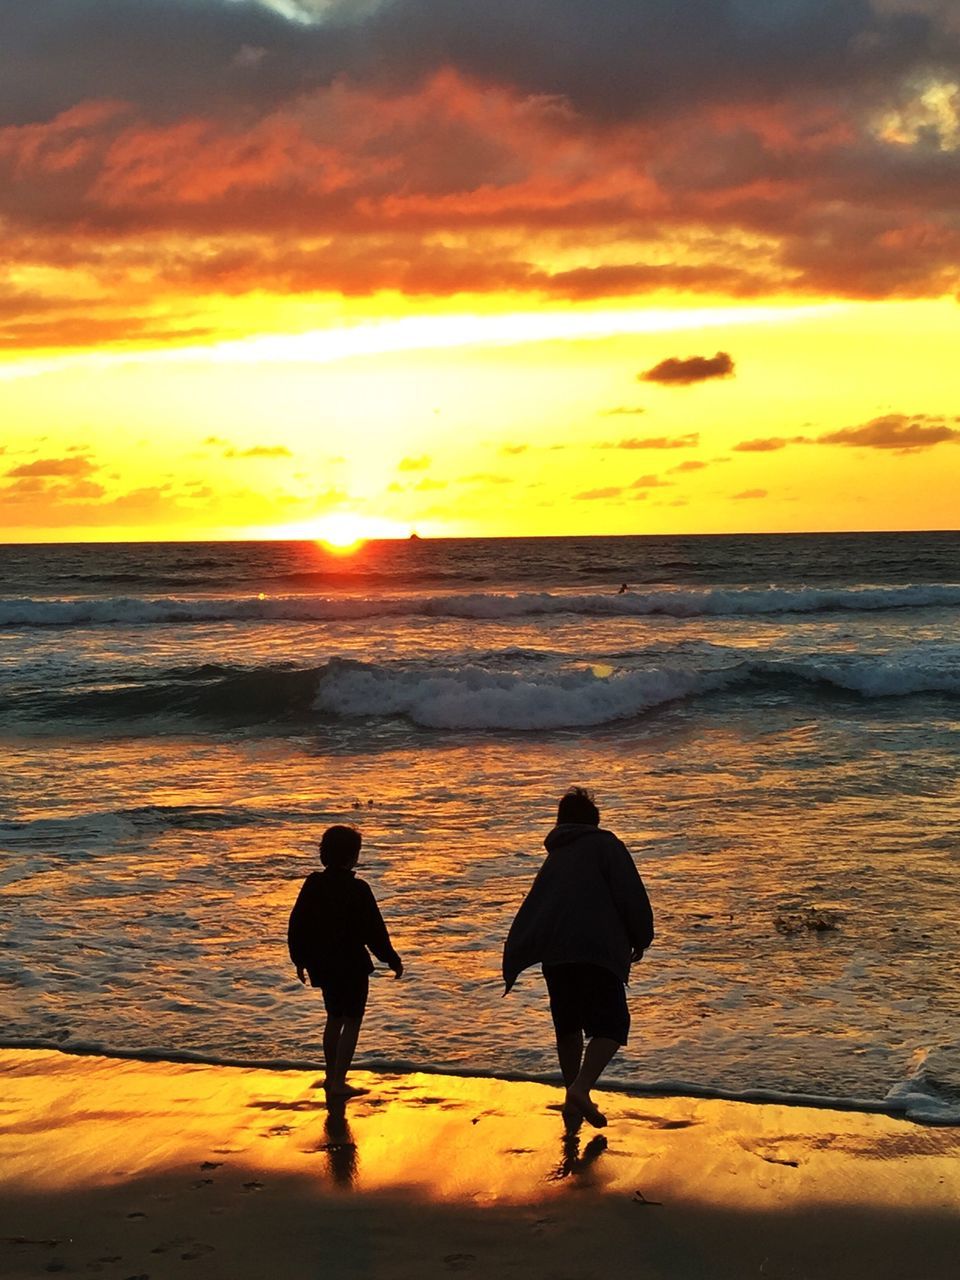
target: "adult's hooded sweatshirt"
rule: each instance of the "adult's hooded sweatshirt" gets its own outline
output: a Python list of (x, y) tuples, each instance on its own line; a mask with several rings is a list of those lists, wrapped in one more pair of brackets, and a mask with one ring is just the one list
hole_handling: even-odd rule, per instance
[(503, 972), (506, 992), (510, 990), (520, 972), (535, 964), (589, 963), (608, 969), (627, 982), (633, 953), (640, 954), (650, 945), (654, 935), (652, 911), (642, 879), (628, 850), (612, 832), (588, 824), (566, 823), (557, 825), (545, 838), (546, 857), (509, 930), (504, 949)]

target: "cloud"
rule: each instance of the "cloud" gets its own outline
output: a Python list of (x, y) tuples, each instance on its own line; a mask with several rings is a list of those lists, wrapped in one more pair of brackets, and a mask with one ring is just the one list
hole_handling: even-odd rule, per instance
[(682, 24), (671, 0), (483, 0), (467, 5), (442, 0), (300, 3), (295, 0), (47, 0), (8, 7), (0, 53), (0, 212), (6, 265), (13, 277), (44, 282), (0, 297), (0, 344), (15, 348), (182, 342), (211, 336), (196, 300), (253, 294), (373, 296), (385, 289), (416, 297), (509, 292), (537, 302), (639, 296), (663, 290), (717, 296), (937, 297), (960, 290), (960, 228), (955, 215), (960, 166), (960, 32), (954, 6), (934, 0), (766, 0), (689, 0)]
[(665, 450), (698, 447), (700, 438), (699, 433), (688, 433), (683, 435), (670, 437), (664, 436), (637, 438), (627, 438), (614, 442), (605, 442), (595, 446), (601, 449), (640, 450)]
[(904, 415), (894, 414), (874, 419), (858, 427), (851, 427), (829, 432), (818, 437), (818, 443), (877, 449), (893, 449), (900, 453), (912, 453), (945, 442), (960, 443), (960, 430), (948, 426), (943, 422), (935, 423), (913, 420)]
[(405, 457), (401, 459), (397, 465), (397, 470), (401, 472), (413, 472), (425, 470), (429, 467), (431, 460), (428, 455), (413, 457)]
[(913, 453), (946, 442), (960, 442), (960, 430), (949, 426), (944, 418), (936, 418), (926, 415), (887, 414), (858, 426), (842, 428), (813, 436), (769, 437), (743, 441), (733, 446), (734, 452), (760, 453), (779, 451), (791, 445), (836, 445), (852, 447), (893, 450), (898, 453)]
[(708, 380), (733, 376), (735, 366), (732, 359), (727, 352), (719, 352), (713, 357), (696, 356), (688, 358), (669, 357), (638, 376), (638, 380), (665, 385), (687, 385)]
[(704, 469), (708, 464), (702, 461), (690, 460), (669, 469), (671, 473), (692, 473)]
[(269, 458), (292, 457), (293, 455), (289, 448), (282, 445), (257, 445), (241, 450), (231, 448), (227, 449), (225, 456), (232, 458)]
[(623, 487), (612, 486), (591, 489), (574, 494), (574, 499), (579, 500), (594, 500), (611, 499), (622, 495), (624, 491)]
[(528, 450), (529, 446), (525, 444), (506, 444), (501, 447), (500, 452), (506, 455), (518, 455), (522, 454)]
[(768, 491), (761, 488), (752, 488), (731, 495), (734, 499), (741, 500), (761, 499), (767, 496)]
[(511, 482), (509, 477), (501, 474), (488, 472), (478, 472), (464, 477), (458, 482), (464, 484), (507, 484)]
[(792, 437), (777, 437), (759, 438), (741, 442), (733, 446), (734, 452), (772, 452), (781, 450), (791, 444), (808, 443), (810, 438), (803, 436), (796, 436)]
[(98, 469), (86, 456), (71, 456), (62, 458), (41, 458), (28, 463), (20, 464), (8, 470), (6, 474), (12, 477), (86, 477)]
[(672, 482), (663, 480), (655, 475), (648, 474), (640, 477), (633, 481), (629, 488), (636, 489), (647, 489), (657, 487), (662, 487), (671, 484)]
[(647, 409), (643, 406), (619, 406), (607, 409), (597, 411), (604, 416), (637, 415), (646, 413)]

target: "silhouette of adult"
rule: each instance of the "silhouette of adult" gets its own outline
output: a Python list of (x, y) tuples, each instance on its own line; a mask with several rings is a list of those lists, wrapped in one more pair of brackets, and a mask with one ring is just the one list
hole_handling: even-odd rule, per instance
[(566, 1092), (562, 1113), (569, 1124), (583, 1118), (598, 1128), (607, 1122), (591, 1098), (591, 1091), (617, 1050), (627, 1042), (630, 1020), (624, 988), (632, 963), (639, 960), (654, 937), (652, 910), (643, 882), (628, 850), (612, 832), (599, 828), (599, 811), (590, 792), (580, 787), (571, 788), (559, 801), (556, 825), (543, 840), (548, 853), (508, 932), (503, 955), (503, 975), (507, 994), (522, 971), (540, 962), (548, 990), (560, 1066)]

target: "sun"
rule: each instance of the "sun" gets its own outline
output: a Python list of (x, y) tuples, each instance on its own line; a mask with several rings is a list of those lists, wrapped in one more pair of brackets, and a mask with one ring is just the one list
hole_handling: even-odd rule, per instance
[(337, 554), (348, 554), (359, 548), (370, 535), (362, 518), (348, 513), (341, 513), (328, 516), (317, 522), (315, 540), (325, 548)]

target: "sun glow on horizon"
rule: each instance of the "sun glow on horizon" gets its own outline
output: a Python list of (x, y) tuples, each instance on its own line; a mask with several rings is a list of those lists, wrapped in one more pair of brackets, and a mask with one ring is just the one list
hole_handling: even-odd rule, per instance
[(391, 521), (349, 512), (336, 512), (309, 522), (305, 525), (277, 529), (278, 534), (283, 537), (294, 538), (301, 536), (315, 542), (325, 550), (337, 555), (350, 555), (369, 541), (383, 539), (401, 539), (409, 536), (410, 530)]

